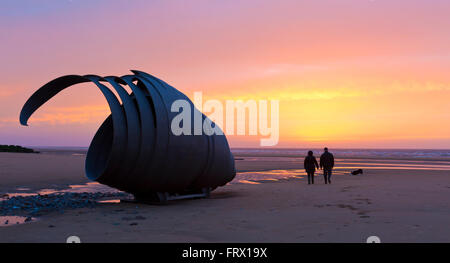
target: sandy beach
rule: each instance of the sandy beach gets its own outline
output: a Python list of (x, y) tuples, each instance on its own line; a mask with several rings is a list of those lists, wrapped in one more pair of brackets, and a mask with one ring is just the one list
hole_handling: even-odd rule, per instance
[[(209, 199), (202, 199), (178, 201), (161, 206), (126, 203), (104, 203), (92, 208), (68, 209), (61, 213), (54, 212), (42, 215), (34, 222), (0, 228), (0, 242), (64, 242), (68, 236), (79, 236), (82, 242), (365, 242), (368, 236), (379, 236), (382, 242), (450, 242), (450, 182), (447, 160), (435, 160), (435, 168), (428, 170), (429, 161), (416, 161), (413, 168), (395, 163), (390, 166), (382, 165), (371, 159), (346, 161), (356, 167), (364, 165), (378, 167), (374, 169), (366, 169), (363, 176), (351, 176), (347, 174), (351, 167), (344, 165), (342, 169), (337, 169), (330, 185), (325, 185), (320, 171), (315, 185), (308, 185), (300, 173), (303, 166), (301, 158), (236, 156), (238, 176), (232, 183), (214, 191)], [(25, 187), (33, 191), (45, 188), (64, 188), (71, 184), (81, 184), (89, 182), (84, 175), (84, 155), (42, 153), (38, 154), (0, 153), (0, 193), (8, 193), (19, 187)], [(256, 175), (275, 174), (272, 179), (239, 183), (240, 177), (255, 171), (261, 171)], [(289, 174), (289, 171), (298, 171), (299, 176), (278, 177), (274, 170)], [(425, 169), (415, 169), (424, 165)], [(387, 160), (388, 165), (394, 161)]]

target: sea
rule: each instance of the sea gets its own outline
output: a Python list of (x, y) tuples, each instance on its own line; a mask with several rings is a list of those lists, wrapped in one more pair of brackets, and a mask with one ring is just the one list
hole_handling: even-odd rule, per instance
[[(337, 158), (365, 158), (396, 159), (394, 158), (403, 159), (450, 159), (450, 149), (341, 149), (329, 149)], [(305, 156), (310, 149), (317, 156), (323, 153), (323, 149), (290, 148), (233, 148), (232, 151), (234, 155), (245, 155), (249, 156), (253, 155), (258, 156), (264, 155), (271, 156)]]
[[(433, 159), (442, 160), (450, 160), (450, 149), (342, 149), (336, 148), (338, 149), (329, 149), (337, 158), (348, 158), (352, 159), (357, 158), (394, 159), (410, 159), (429, 160)], [(323, 151), (323, 149), (290, 148), (231, 148), (232, 153), (236, 156), (263, 156), (298, 157), (306, 156), (308, 151), (312, 150), (316, 156), (320, 155)], [(30, 146), (30, 147), (43, 153), (67, 154), (74, 155), (84, 155), (87, 153), (88, 147), (76, 147), (34, 146), (36, 147)]]

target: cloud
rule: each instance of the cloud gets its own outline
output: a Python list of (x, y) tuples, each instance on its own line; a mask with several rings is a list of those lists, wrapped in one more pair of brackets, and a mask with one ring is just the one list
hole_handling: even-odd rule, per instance
[[(44, 124), (49, 125), (79, 124), (93, 123), (97, 123), (103, 120), (110, 112), (108, 106), (104, 105), (85, 105), (87, 106), (71, 107), (53, 107), (46, 109), (43, 113), (38, 112), (30, 118), (29, 125), (40, 125)], [(19, 118), (10, 117), (6, 118), (0, 119), (0, 126), (16, 126), (19, 122)]]
[(261, 72), (263, 72), (263, 75), (270, 75), (289, 74), (294, 74), (310, 72), (327, 70), (328, 68), (327, 66), (323, 65), (317, 65), (297, 64), (274, 64), (260, 71)]
[(8, 97), (14, 94), (14, 92), (9, 90), (5, 90), (7, 89), (4, 87), (0, 87), (0, 98), (3, 98)]
[(335, 84), (333, 81), (319, 81), (293, 82), (291, 84), (280, 87), (260, 86), (262, 87), (236, 89), (219, 92), (203, 93), (204, 99), (235, 100), (271, 100), (290, 101), (313, 100), (327, 100), (366, 97), (371, 97), (375, 98), (379, 96), (396, 95), (414, 96), (422, 93), (437, 92), (441, 92), (446, 93), (450, 91), (450, 83), (409, 81), (396, 81), (376, 83), (372, 83), (369, 81), (341, 81), (337, 80)]

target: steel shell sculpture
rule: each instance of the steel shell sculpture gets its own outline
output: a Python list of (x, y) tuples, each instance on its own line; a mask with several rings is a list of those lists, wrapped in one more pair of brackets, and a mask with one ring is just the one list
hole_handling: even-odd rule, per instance
[[(95, 75), (69, 75), (60, 77), (49, 82), (36, 91), (24, 105), (20, 114), (20, 123), (26, 126), (29, 118), (37, 109), (58, 93), (68, 87), (79, 83), (92, 82), (98, 87), (107, 100), (111, 113), (102, 124), (96, 133), (90, 145), (86, 158), (85, 171), (88, 178), (109, 186), (134, 194), (138, 198), (147, 198), (157, 196), (161, 199), (161, 194), (169, 195), (189, 194), (208, 191), (224, 185), (232, 180), (235, 175), (234, 159), (232, 155), (225, 135), (216, 134), (210, 135), (174, 135), (171, 129), (171, 121), (177, 113), (170, 110), (173, 102), (180, 99), (188, 101), (192, 109), (192, 115), (197, 110), (187, 96), (158, 78), (141, 71), (132, 71), (134, 75), (100, 77)], [(106, 84), (115, 89), (120, 101)], [(131, 89), (131, 94), (124, 88), (125, 84)], [(208, 117), (200, 113), (204, 121)]]

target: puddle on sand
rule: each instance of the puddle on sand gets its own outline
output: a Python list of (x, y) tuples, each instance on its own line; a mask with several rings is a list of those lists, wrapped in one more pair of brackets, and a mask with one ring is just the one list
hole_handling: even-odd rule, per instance
[(32, 189), (25, 187), (19, 187), (15, 189), (18, 191), (29, 191)]
[[(266, 171), (246, 172), (238, 172), (235, 181), (230, 182), (233, 183), (256, 184), (267, 182), (272, 182), (281, 180), (292, 179), (304, 179), (307, 175), (304, 169), (293, 169), (289, 170), (283, 169), (285, 170), (270, 170)], [(346, 173), (343, 171), (337, 171), (333, 171), (333, 175), (342, 175)], [(321, 176), (323, 175), (322, 171), (316, 171), (315, 176)]]
[(238, 172), (236, 176), (237, 182), (242, 183), (252, 184), (259, 183), (266, 181), (277, 181), (281, 179), (287, 179), (297, 177), (301, 177), (306, 175), (304, 170), (296, 169), (291, 170), (269, 170), (265, 171), (245, 172)]
[(112, 204), (116, 203), (120, 203), (122, 201), (119, 199), (113, 199), (109, 200), (101, 200), (96, 202), (100, 203), (104, 203), (109, 204), (114, 203)]
[(0, 216), (0, 227), (14, 226), (15, 225), (30, 223), (37, 220), (35, 218), (22, 216)]
[(259, 182), (246, 180), (240, 180), (237, 182), (241, 183), (250, 184), (261, 184)]
[(122, 192), (114, 188), (109, 187), (105, 185), (103, 185), (97, 182), (87, 182), (89, 183), (78, 185), (69, 185), (68, 189), (59, 190), (51, 189), (43, 189), (38, 193), (42, 195), (46, 194), (63, 193), (117, 193)]

